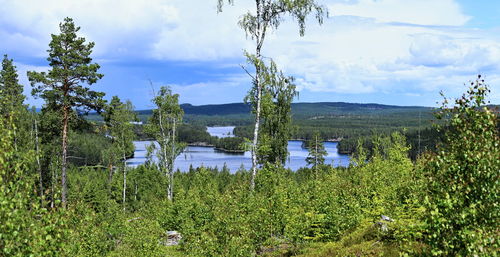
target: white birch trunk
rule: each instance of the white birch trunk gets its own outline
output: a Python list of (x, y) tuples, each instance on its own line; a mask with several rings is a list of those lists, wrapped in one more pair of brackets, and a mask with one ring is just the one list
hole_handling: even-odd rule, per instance
[[(252, 148), (252, 168), (251, 189), (254, 190), (255, 188), (255, 180), (257, 172), (257, 157), (258, 141), (260, 122), (261, 107), (262, 89), (262, 84), (260, 80), (260, 63), (255, 65), (256, 71), (255, 81), (257, 89), (256, 104), (257, 104), (255, 112), (256, 112), (255, 122), (253, 143)], [(260, 62), (261, 56), (261, 49), (265, 33), (262, 29), (261, 24), (261, 17), (262, 13), (261, 6), (261, 0), (256, 0), (257, 16), (257, 21), (258, 23), (256, 35), (257, 44), (256, 49), (256, 57)]]
[[(123, 176), (124, 174), (123, 181), (123, 202), (122, 200), (123, 207), (123, 211), (127, 210), (126, 209), (125, 207), (126, 197), (126, 188), (127, 182), (126, 175), (126, 166), (124, 162), (123, 167)], [(126, 157), (124, 151), (123, 154), (123, 160), (125, 163)]]

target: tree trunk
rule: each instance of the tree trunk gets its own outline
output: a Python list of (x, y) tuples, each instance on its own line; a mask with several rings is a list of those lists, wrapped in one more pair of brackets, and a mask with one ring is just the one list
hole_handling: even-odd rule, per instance
[(56, 167), (53, 166), (53, 162), (52, 161), (50, 165), (51, 175), (51, 202), (50, 207), (53, 208), (55, 207), (55, 185), (57, 182), (58, 178), (56, 172)]
[(135, 184), (135, 190), (134, 197), (134, 201), (137, 201), (138, 188), (138, 184), (136, 182)]
[(18, 151), (17, 146), (17, 127), (16, 129), (12, 128), (11, 129), (13, 130), (14, 138), (14, 148), (16, 152)]
[(39, 176), (39, 186), (41, 201), (42, 207), (43, 205), (43, 198), (44, 194), (43, 189), (43, 182), (42, 171), (40, 161), (39, 139), (38, 134), (38, 128), (37, 121), (35, 118), (34, 122), (35, 128), (35, 141), (36, 157), (37, 165)]
[[(257, 102), (256, 113), (255, 122), (254, 135), (252, 149), (252, 172), (251, 185), (251, 189), (254, 190), (255, 186), (255, 179), (257, 171), (257, 151), (258, 141), (260, 122), (261, 102), (261, 98), (262, 90), (260, 81), (258, 77), (258, 72), (256, 77), (257, 91)], [(258, 71), (257, 72), (261, 70), (257, 67), (256, 67)]]
[(318, 160), (319, 156), (318, 151), (318, 136), (315, 136), (315, 176), (317, 180), (318, 176)]
[[(161, 137), (163, 141), (163, 145), (160, 145), (161, 154), (163, 155), (163, 165), (162, 165), (165, 170), (165, 175), (168, 179), (169, 177), (169, 171), (168, 158), (166, 149), (168, 141), (164, 126), (163, 125), (162, 109), (159, 107), (159, 121), (160, 131)], [(169, 200), (173, 200), (170, 197), (170, 180), (167, 189), (167, 197)]]
[[(260, 79), (260, 63), (255, 65), (256, 71), (255, 81), (257, 89), (257, 101), (255, 121), (254, 134), (252, 149), (252, 168), (251, 189), (254, 190), (255, 188), (255, 179), (257, 172), (257, 155), (258, 141), (260, 122), (261, 107), (262, 89), (262, 85)], [(261, 26), (261, 17), (262, 13), (261, 6), (261, 0), (256, 0), (257, 24), (256, 51), (256, 57), (260, 62), (261, 56), (261, 49), (263, 41), (265, 34)]]
[(126, 162), (125, 164), (126, 158), (124, 145), (122, 149), (123, 150), (122, 155), (123, 153), (123, 176), (124, 174), (123, 181), (123, 211), (125, 211), (126, 193), (126, 186), (127, 182), (126, 175)]
[(63, 106), (63, 121), (62, 142), (62, 171), (61, 175), (62, 191), (62, 204), (65, 209), (67, 205), (67, 141), (68, 135), (67, 137), (68, 129), (69, 111), (67, 106)]
[(168, 194), (168, 198), (171, 202), (173, 199), (173, 189), (174, 185), (173, 170), (173, 166), (175, 159), (175, 144), (176, 124), (176, 120), (177, 119), (173, 118), (172, 137), (171, 141), (172, 147), (171, 157), (169, 171), (169, 181)]
[(108, 181), (108, 185), (111, 184), (113, 175), (113, 164), (109, 164), (108, 168), (109, 167)]

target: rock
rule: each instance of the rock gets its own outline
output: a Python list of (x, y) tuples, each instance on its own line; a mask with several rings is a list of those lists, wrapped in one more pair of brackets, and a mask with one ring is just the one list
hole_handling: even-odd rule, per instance
[(388, 230), (388, 228), (387, 223), (379, 221), (374, 224), (379, 227), (380, 231), (385, 232), (389, 231)]
[(381, 219), (384, 221), (386, 221), (393, 222), (394, 220), (387, 216), (383, 215), (381, 215)]
[(375, 226), (379, 227), (380, 231), (384, 232), (388, 232), (388, 222), (393, 222), (394, 220), (387, 216), (383, 215), (381, 215), (381, 220), (376, 222), (375, 225)]
[(166, 241), (164, 237), (164, 240), (160, 241), (160, 244), (167, 246), (174, 246), (179, 244), (182, 238), (182, 236), (179, 232), (175, 231), (166, 231), (165, 235), (166, 239)]

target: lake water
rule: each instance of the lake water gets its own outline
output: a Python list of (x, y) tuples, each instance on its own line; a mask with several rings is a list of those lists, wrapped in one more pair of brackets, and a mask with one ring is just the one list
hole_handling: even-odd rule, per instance
[[(188, 146), (176, 159), (174, 166), (176, 170), (188, 171), (191, 164), (194, 168), (203, 166), (206, 167), (215, 167), (222, 168), (225, 164), (231, 172), (237, 171), (242, 165), (246, 169), (251, 169), (251, 154), (249, 151), (242, 154), (227, 153), (215, 150), (213, 147)], [(296, 170), (307, 165), (305, 160), (308, 155), (308, 150), (302, 148), (302, 141), (289, 141), (288, 147), (289, 157), (285, 167)], [(336, 142), (324, 142), (325, 148), (329, 155), (325, 157), (325, 163), (337, 166), (349, 166), (349, 156), (338, 153)], [(152, 141), (134, 141), (135, 149), (134, 158), (130, 159), (126, 162), (128, 166), (137, 166), (146, 162), (146, 146), (152, 143)], [(222, 137), (232, 136), (232, 131), (235, 127), (208, 127), (207, 130), (211, 135)]]

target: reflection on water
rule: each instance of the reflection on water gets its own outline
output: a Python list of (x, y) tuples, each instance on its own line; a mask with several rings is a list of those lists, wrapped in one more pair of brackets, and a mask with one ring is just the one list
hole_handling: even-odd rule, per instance
[[(217, 151), (212, 147), (189, 146), (176, 159), (174, 167), (182, 171), (188, 171), (190, 166), (197, 167), (215, 167), (222, 168), (225, 164), (231, 172), (237, 171), (242, 165), (246, 169), (251, 169), (251, 155), (249, 151), (241, 154), (228, 153)], [(302, 148), (302, 141), (289, 141), (288, 147), (289, 157), (285, 167), (295, 170), (306, 165), (305, 159), (308, 155), (308, 150)], [(336, 142), (324, 142), (325, 148), (329, 155), (325, 157), (325, 163), (337, 166), (347, 166), (349, 163), (349, 155), (338, 154)], [(146, 146), (152, 143), (149, 141), (135, 141), (134, 144), (136, 149), (134, 158), (127, 160), (127, 165), (132, 166), (138, 166), (146, 161)], [(228, 136), (228, 130), (232, 131), (233, 127), (215, 127), (217, 132), (222, 135)], [(210, 134), (214, 131), (209, 128)]]

